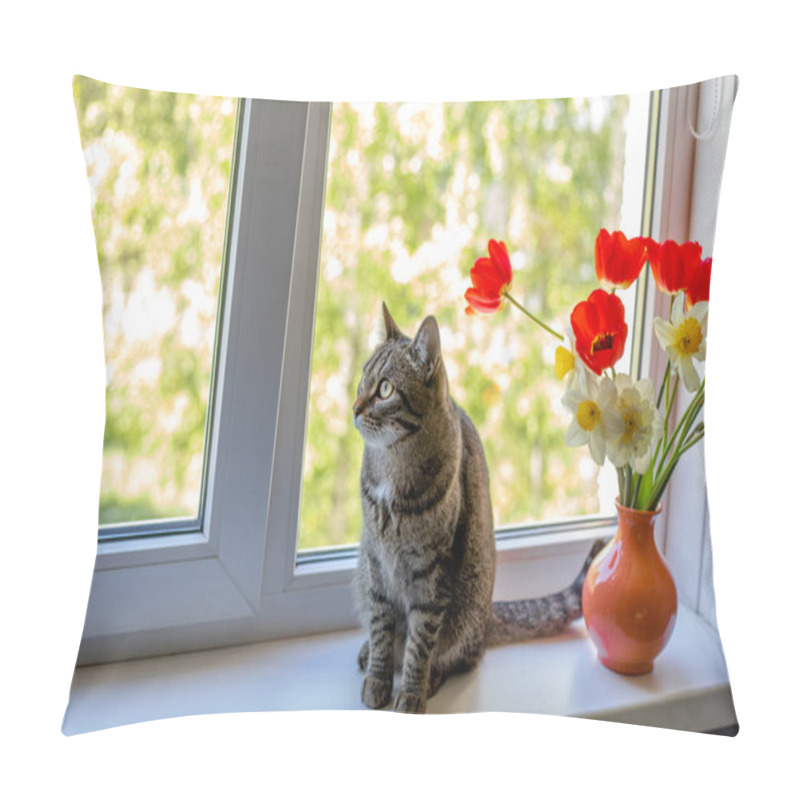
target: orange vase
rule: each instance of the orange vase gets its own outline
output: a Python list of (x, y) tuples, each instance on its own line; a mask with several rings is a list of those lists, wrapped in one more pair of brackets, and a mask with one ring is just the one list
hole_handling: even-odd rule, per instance
[(654, 541), (654, 522), (662, 507), (654, 511), (639, 511), (623, 507), (617, 501), (618, 527), (615, 536), (596, 557), (587, 574), (582, 595), (583, 614), (589, 636), (596, 647), (601, 663), (613, 671), (628, 675), (639, 675), (652, 672), (654, 660), (666, 645), (673, 631), (677, 612), (677, 595), (674, 580)]

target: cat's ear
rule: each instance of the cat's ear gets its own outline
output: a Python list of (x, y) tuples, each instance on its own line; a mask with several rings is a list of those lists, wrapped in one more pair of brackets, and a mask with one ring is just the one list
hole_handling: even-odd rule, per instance
[(441, 361), (441, 347), (439, 329), (436, 320), (433, 316), (428, 316), (422, 323), (412, 344), (412, 350), (418, 361), (425, 367), (426, 381), (430, 380), (438, 371)]
[(404, 337), (402, 333), (392, 317), (385, 302), (383, 302), (382, 306), (385, 330), (386, 338), (387, 341)]

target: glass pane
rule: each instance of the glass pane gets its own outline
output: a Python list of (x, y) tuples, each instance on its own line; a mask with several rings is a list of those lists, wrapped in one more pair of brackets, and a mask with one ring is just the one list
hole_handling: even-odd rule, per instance
[(102, 524), (197, 516), (201, 501), (204, 447), (237, 102), (233, 99), (141, 90), (105, 84), (77, 76), (74, 86), (80, 132), (90, 185), (93, 222), (102, 281), (104, 338), (107, 377), (105, 427), (99, 519)]
[[(594, 239), (600, 228), (621, 228), (628, 133), (641, 140), (641, 162), (635, 166), (643, 174), (648, 105), (623, 96), (587, 99), (439, 104), (338, 104), (333, 107), (298, 541), (299, 549), (358, 542), (361, 522), (359, 483), (362, 442), (352, 423), (352, 407), (363, 363), (382, 335), (381, 303), (384, 299), (402, 330), (412, 336), (426, 313), (437, 316), (452, 395), (475, 422), (483, 441), (490, 472), (495, 524), (500, 527), (613, 511), (615, 476), (601, 477), (586, 448), (568, 448), (563, 441), (568, 420), (561, 406), (562, 387), (553, 374), (555, 342), (509, 306), (493, 317), (466, 316), (463, 296), (473, 261), (485, 254), (490, 237), (507, 242), (515, 272), (514, 293), (538, 317), (563, 329), (572, 305), (597, 287), (594, 268)], [(627, 235), (639, 234), (642, 184), (639, 178), (632, 228)]]

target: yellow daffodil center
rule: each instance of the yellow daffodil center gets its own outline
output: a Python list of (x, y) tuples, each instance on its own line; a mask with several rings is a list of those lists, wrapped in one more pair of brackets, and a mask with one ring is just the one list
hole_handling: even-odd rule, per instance
[(599, 421), (601, 413), (598, 404), (590, 400), (585, 400), (580, 403), (577, 410), (576, 419), (580, 427), (586, 431), (592, 431)]
[(694, 355), (700, 347), (703, 337), (701, 325), (695, 318), (689, 316), (684, 319), (677, 328), (675, 339), (675, 347), (681, 355)]
[(628, 404), (622, 404), (621, 411), (621, 415), (624, 426), (623, 441), (628, 443), (632, 443), (642, 429), (642, 418), (641, 411), (635, 407)]
[(559, 380), (563, 378), (567, 374), (575, 368), (575, 358), (572, 352), (561, 346), (556, 349), (555, 358), (555, 371), (556, 375)]

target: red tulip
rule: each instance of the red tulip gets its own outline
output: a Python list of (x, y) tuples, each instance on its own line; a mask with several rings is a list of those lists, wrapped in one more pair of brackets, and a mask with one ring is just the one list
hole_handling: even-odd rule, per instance
[(488, 246), (489, 257), (484, 257), (477, 260), (470, 272), (472, 286), (466, 291), (465, 296), (468, 306), (466, 310), (468, 314), (478, 312), (486, 314), (493, 313), (502, 308), (505, 294), (511, 286), (512, 278), (512, 271), (507, 249), (504, 242), (491, 239)]
[(659, 289), (672, 295), (687, 289), (690, 279), (700, 263), (702, 252), (701, 246), (696, 242), (689, 242), (679, 245), (670, 239), (658, 245), (653, 239), (647, 239), (647, 259), (649, 260), (654, 278)]
[(709, 300), (712, 259), (711, 257), (700, 262), (693, 273), (690, 277), (687, 289), (687, 308), (691, 308), (697, 302)]
[(624, 319), (624, 307), (620, 298), (601, 289), (597, 289), (590, 294), (587, 300), (576, 304), (571, 315), (571, 324), (575, 339), (576, 351), (586, 365), (597, 375), (601, 375), (603, 370), (611, 367), (620, 359), (623, 353), (627, 334), (627, 326)]
[(610, 233), (605, 229), (601, 229), (595, 241), (595, 263), (597, 278), (601, 285), (608, 290), (614, 287), (627, 288), (637, 279), (646, 259), (645, 240), (641, 237), (634, 237), (629, 240), (620, 230)]

